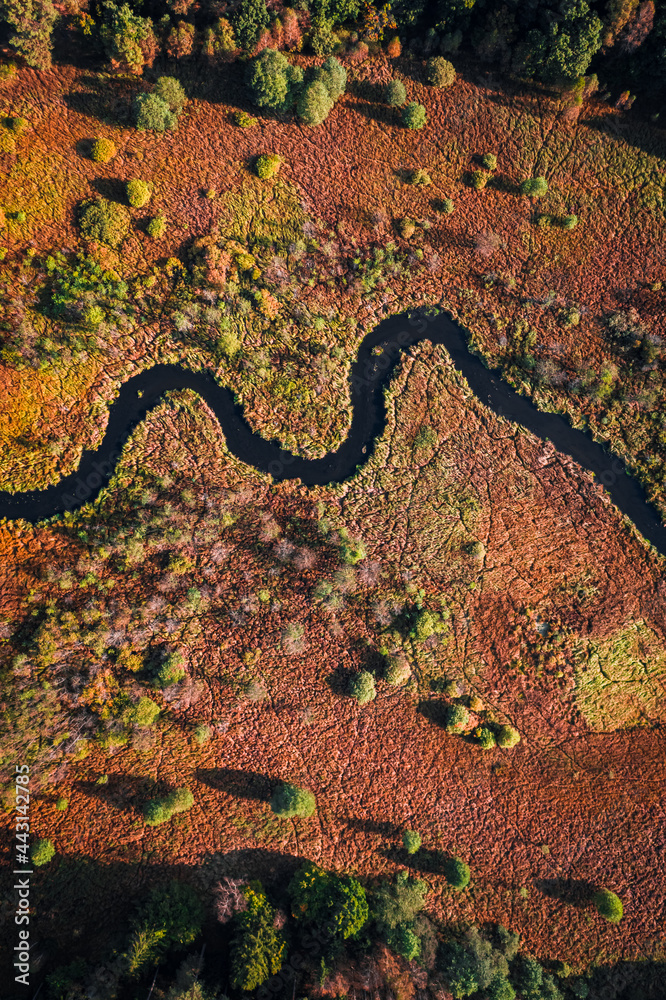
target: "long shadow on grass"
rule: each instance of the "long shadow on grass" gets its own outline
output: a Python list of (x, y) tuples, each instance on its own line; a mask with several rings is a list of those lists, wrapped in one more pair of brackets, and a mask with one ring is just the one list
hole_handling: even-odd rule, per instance
[(385, 104), (369, 103), (362, 103), (358, 102), (351, 106), (353, 110), (368, 119), (379, 123), (386, 126), (396, 127), (400, 126), (400, 115), (398, 110)]
[(213, 768), (211, 769), (197, 769), (196, 776), (198, 780), (214, 789), (223, 791), (235, 797), (259, 801), (269, 801), (277, 781), (257, 772), (226, 768)]
[(107, 178), (101, 177), (97, 177), (92, 182), (92, 186), (95, 191), (105, 199), (128, 206), (127, 193), (127, 186), (126, 182), (119, 179), (111, 177)]
[(71, 110), (97, 120), (105, 124), (129, 127), (133, 125), (132, 102), (130, 94), (116, 95), (113, 90), (105, 89), (99, 91), (92, 90), (70, 92), (63, 97), (64, 102)]
[(535, 881), (535, 887), (542, 893), (550, 898), (555, 899), (575, 907), (586, 908), (591, 904), (593, 896), (597, 888), (594, 884), (586, 880), (559, 878), (539, 879)]
[(627, 143), (632, 146), (648, 154), (662, 159), (666, 158), (666, 130), (641, 121), (633, 121), (625, 116), (620, 118), (614, 116), (598, 116), (586, 120), (584, 124), (591, 129)]
[(124, 774), (110, 774), (107, 781), (103, 782), (88, 780), (81, 780), (76, 783), (76, 787), (90, 797), (98, 800), (120, 810), (134, 810), (141, 812), (146, 801), (166, 793), (168, 789), (166, 785), (148, 776), (136, 776)]
[(420, 701), (417, 706), (417, 712), (421, 715), (428, 721), (442, 728), (445, 727), (447, 720), (447, 711), (450, 704), (442, 699), (427, 699), (429, 700)]
[(396, 864), (406, 867), (417, 873), (437, 875), (446, 875), (448, 867), (453, 859), (451, 855), (435, 849), (421, 847), (415, 854), (409, 855), (403, 847), (387, 847), (379, 849), (377, 853)]

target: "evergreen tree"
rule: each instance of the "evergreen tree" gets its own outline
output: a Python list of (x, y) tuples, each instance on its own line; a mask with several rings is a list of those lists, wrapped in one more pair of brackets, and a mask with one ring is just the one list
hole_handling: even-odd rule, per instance
[(231, 982), (234, 988), (246, 991), (254, 990), (279, 971), (281, 967), (286, 943), (283, 932), (274, 926), (275, 911), (269, 902), (259, 882), (253, 882), (242, 891), (247, 905), (245, 910), (236, 913), (233, 919), (234, 931), (230, 947), (231, 969)]
[(265, 0), (243, 0), (232, 21), (236, 40), (239, 46), (246, 50), (252, 50), (257, 42), (262, 30), (268, 27), (270, 21)]
[(112, 68), (118, 70), (136, 74), (140, 74), (144, 66), (151, 66), (157, 54), (158, 46), (151, 19), (141, 17), (133, 13), (131, 8), (126, 2), (120, 7), (109, 0), (104, 3), (104, 18), (100, 30), (100, 38)]

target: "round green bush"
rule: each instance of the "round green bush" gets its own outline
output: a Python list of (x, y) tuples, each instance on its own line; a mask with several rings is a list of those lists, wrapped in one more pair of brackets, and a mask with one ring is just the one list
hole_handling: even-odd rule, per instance
[(298, 116), (303, 123), (313, 127), (322, 123), (331, 111), (334, 103), (325, 84), (319, 80), (313, 80), (304, 89), (297, 102), (296, 107)]
[(242, 110), (234, 113), (233, 118), (234, 123), (239, 127), (246, 129), (256, 127), (258, 123), (258, 119), (247, 112)]
[(331, 98), (335, 103), (345, 92), (347, 81), (347, 72), (343, 65), (335, 57), (331, 56), (321, 66), (314, 69), (312, 75), (312, 80), (322, 82), (326, 88)]
[(406, 89), (404, 83), (398, 79), (394, 79), (387, 85), (385, 93), (385, 100), (388, 105), (392, 107), (400, 107), (405, 104), (407, 97)]
[(83, 314), (84, 325), (92, 329), (96, 329), (105, 318), (105, 313), (102, 307), (98, 305), (91, 305), (86, 308)]
[(497, 166), (497, 157), (495, 154), (487, 153), (482, 156), (481, 162), (485, 170), (492, 171), (496, 170)]
[(485, 171), (477, 170), (472, 173), (471, 178), (471, 183), (475, 190), (480, 190), (484, 189), (488, 182), (489, 176)]
[(384, 678), (390, 686), (399, 686), (407, 682), (411, 676), (411, 669), (407, 660), (404, 656), (389, 656), (385, 669)]
[(143, 811), (144, 819), (147, 825), (154, 826), (159, 825), (171, 819), (174, 814), (187, 811), (194, 805), (194, 798), (190, 789), (186, 787), (176, 789), (164, 798), (149, 800), (145, 805)]
[(289, 783), (282, 783), (275, 789), (270, 802), (271, 808), (275, 814), (281, 818), (290, 818), (297, 817), (306, 818), (312, 816), (316, 808), (316, 799), (312, 792)]
[(139, 179), (133, 179), (127, 182), (126, 190), (128, 201), (131, 207), (140, 208), (146, 205), (150, 199), (152, 191), (152, 184)]
[(182, 653), (176, 651), (168, 654), (164, 661), (159, 667), (154, 678), (154, 686), (158, 688), (163, 689), (178, 683), (184, 678), (185, 674), (184, 666), (185, 662)]
[(520, 188), (521, 194), (536, 198), (544, 196), (548, 190), (548, 183), (544, 177), (527, 178), (521, 183)]
[(65, 811), (68, 807), (68, 799), (65, 797), (59, 796), (56, 801), (56, 809), (60, 811)]
[(270, 179), (278, 172), (283, 161), (279, 155), (275, 154), (261, 154), (257, 159), (255, 163), (255, 169), (257, 176), (263, 179)]
[(623, 905), (619, 897), (611, 891), (606, 889), (602, 889), (594, 894), (593, 901), (598, 913), (607, 920), (614, 923), (618, 923), (622, 919), (623, 913)]
[(421, 941), (410, 927), (404, 924), (399, 924), (388, 933), (388, 943), (390, 948), (407, 960), (411, 961), (417, 958), (421, 952)]
[(468, 710), (463, 705), (450, 705), (447, 709), (445, 717), (444, 724), (446, 731), (450, 733), (458, 733), (462, 731), (468, 722), (469, 716)]
[(161, 238), (165, 234), (167, 226), (165, 216), (161, 213), (159, 213), (150, 220), (147, 226), (147, 232), (149, 236), (154, 239)]
[(259, 107), (279, 111), (288, 111), (293, 105), (303, 79), (303, 73), (300, 67), (292, 66), (282, 52), (271, 48), (266, 48), (248, 63), (245, 76), (245, 82), (251, 93), (253, 102)]
[(418, 168), (410, 172), (408, 179), (408, 183), (413, 186), (428, 186), (432, 184), (432, 180), (428, 172), (422, 168)]
[(352, 676), (349, 687), (350, 695), (355, 698), (359, 705), (363, 705), (371, 701), (376, 697), (375, 682), (373, 675), (367, 671), (363, 670)]
[(34, 842), (31, 848), (31, 861), (34, 866), (39, 867), (48, 864), (52, 859), (55, 853), (55, 849), (51, 840), (42, 838)]
[(562, 220), (562, 227), (566, 230), (571, 230), (577, 226), (578, 222), (578, 216), (574, 214), (566, 215)]
[(411, 830), (404, 830), (402, 839), (404, 848), (409, 855), (413, 855), (420, 849), (422, 842), (421, 836), (417, 831)]
[(452, 85), (456, 78), (456, 72), (454, 67), (451, 62), (440, 56), (435, 56), (428, 60), (426, 69), (428, 82), (432, 85), (439, 88), (446, 88)]
[(166, 103), (171, 111), (177, 115), (181, 114), (187, 101), (187, 96), (184, 89), (181, 84), (176, 78), (167, 76), (160, 76), (157, 80), (152, 92)]
[(101, 137), (94, 140), (91, 151), (91, 157), (94, 162), (103, 163), (109, 162), (116, 154), (117, 150), (115, 144), (108, 138)]
[(138, 130), (148, 130), (163, 132), (168, 129), (173, 129), (177, 124), (177, 116), (169, 107), (166, 101), (161, 98), (156, 92), (138, 94), (134, 99), (134, 111), (136, 126)]
[(412, 130), (420, 130), (426, 124), (427, 118), (426, 110), (424, 106), (416, 102), (411, 102), (405, 106), (402, 115), (403, 124), (408, 128)]
[(469, 884), (471, 876), (470, 868), (465, 862), (458, 858), (452, 858), (446, 863), (444, 872), (447, 882), (454, 888), (459, 891), (465, 888)]
[(488, 726), (480, 726), (475, 729), (474, 734), (475, 738), (483, 749), (489, 749), (495, 747), (496, 743), (495, 736)]
[(441, 201), (440, 206), (440, 211), (444, 214), (452, 214), (454, 210), (455, 206), (453, 200), (450, 198), (446, 198)]
[(111, 247), (118, 247), (129, 233), (130, 223), (130, 215), (126, 207), (114, 202), (110, 202), (103, 198), (98, 197), (82, 203), (79, 218), (79, 225), (82, 234), (85, 239), (105, 244)]
[(496, 735), (497, 745), (503, 748), (511, 748), (518, 744), (521, 738), (518, 730), (509, 725), (501, 725)]

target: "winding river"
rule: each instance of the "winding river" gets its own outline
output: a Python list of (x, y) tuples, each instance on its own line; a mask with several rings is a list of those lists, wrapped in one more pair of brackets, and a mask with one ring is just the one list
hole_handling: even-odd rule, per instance
[(383, 391), (402, 350), (425, 339), (443, 345), (479, 400), (500, 416), (517, 423), (554, 446), (594, 474), (621, 512), (630, 518), (640, 532), (661, 554), (666, 555), (666, 528), (638, 482), (629, 475), (623, 462), (593, 441), (589, 433), (574, 429), (562, 415), (542, 412), (526, 398), (519, 395), (469, 350), (463, 328), (445, 313), (416, 312), (387, 318), (365, 336), (351, 370), (352, 424), (348, 435), (338, 450), (314, 461), (294, 456), (251, 432), (230, 390), (222, 387), (208, 373), (190, 371), (178, 365), (157, 365), (125, 381), (110, 408), (106, 434), (97, 449), (83, 452), (78, 470), (49, 488), (18, 493), (0, 492), (0, 517), (37, 522), (75, 509), (95, 498), (110, 478), (130, 432), (160, 400), (167, 390), (188, 388), (197, 392), (215, 412), (231, 452), (244, 462), (272, 475), (276, 481), (298, 477), (306, 486), (321, 485), (348, 479), (369, 457), (386, 421)]

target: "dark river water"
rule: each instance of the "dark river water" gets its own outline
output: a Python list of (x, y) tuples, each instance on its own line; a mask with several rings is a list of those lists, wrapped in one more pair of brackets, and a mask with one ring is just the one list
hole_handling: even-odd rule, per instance
[[(310, 460), (294, 456), (250, 431), (232, 394), (206, 373), (190, 371), (177, 365), (157, 365), (125, 381), (110, 408), (107, 430), (101, 443), (95, 451), (84, 451), (78, 470), (47, 489), (16, 493), (0, 492), (0, 517), (36, 522), (79, 507), (94, 498), (109, 480), (128, 435), (169, 389), (190, 389), (200, 394), (214, 412), (220, 424), (231, 452), (244, 462), (272, 475), (275, 480), (298, 478), (306, 485), (322, 485), (348, 479), (369, 457), (386, 421), (383, 392), (402, 349), (424, 340), (443, 345), (479, 400), (504, 418), (516, 422), (544, 440), (549, 439), (555, 447), (595, 474), (619, 510), (629, 517), (641, 533), (660, 552), (666, 555), (666, 528), (638, 482), (628, 474), (622, 461), (593, 440), (588, 433), (574, 429), (563, 416), (543, 412), (508, 386), (498, 374), (486, 368), (482, 361), (468, 350), (464, 329), (443, 313), (433, 315), (418, 312), (386, 318), (363, 339), (351, 371), (352, 422), (348, 436), (337, 451), (320, 459)], [(380, 346), (381, 355), (372, 351)]]

